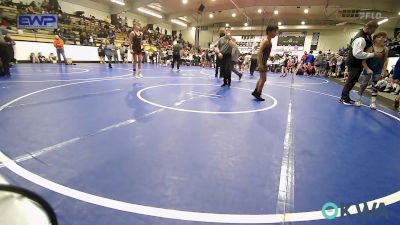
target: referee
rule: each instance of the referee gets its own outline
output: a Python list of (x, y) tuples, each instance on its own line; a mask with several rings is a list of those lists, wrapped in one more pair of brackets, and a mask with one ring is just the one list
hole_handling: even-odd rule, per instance
[(224, 79), (224, 83), (220, 86), (223, 87), (230, 87), (231, 83), (231, 72), (232, 54), (232, 50), (235, 45), (235, 41), (234, 40), (231, 36), (231, 28), (232, 27), (229, 26), (225, 27), (225, 36), (220, 38), (217, 43), (215, 49), (217, 56), (220, 60), (221, 70), (221, 77), (222, 75)]

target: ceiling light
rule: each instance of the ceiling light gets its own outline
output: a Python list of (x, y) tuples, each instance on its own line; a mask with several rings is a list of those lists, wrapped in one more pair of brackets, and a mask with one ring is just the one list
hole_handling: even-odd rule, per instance
[(188, 21), (186, 16), (182, 16), (184, 17), (179, 17), (179, 19), (184, 21), (187, 22), (188, 22)]
[(301, 24), (304, 25), (305, 25), (305, 21), (302, 21)]
[(400, 12), (397, 14), (400, 15)]
[(378, 25), (380, 25), (387, 22), (389, 19), (387, 18), (384, 19), (378, 22)]
[(247, 21), (245, 24), (244, 22), (244, 26), (246, 26), (247, 28), (248, 24)]
[(232, 17), (236, 17), (236, 13), (232, 13)]
[(152, 16), (162, 19), (160, 18), (163, 18), (162, 15), (155, 12), (146, 8), (140, 7), (139, 6), (138, 11), (139, 11)]
[(196, 31), (196, 27), (192, 27), (192, 31)]
[(229, 27), (229, 24), (227, 22), (226, 27)]
[(214, 16), (211, 12), (209, 15), (209, 18), (213, 18)]
[(260, 15), (262, 13), (262, 9), (258, 9), (257, 13), (258, 12)]
[(187, 27), (187, 24), (180, 20), (174, 19), (169, 20), (173, 23), (174, 23), (181, 26)]
[(124, 0), (111, 0), (111, 2), (121, 5), (125, 5)]
[(277, 15), (279, 14), (279, 11), (278, 10), (274, 10), (274, 14)]
[(282, 22), (278, 22), (278, 26), (281, 26), (282, 24)]
[(307, 14), (309, 13), (309, 9), (304, 9), (304, 13)]
[(187, 4), (188, 2), (188, 0), (182, 0), (183, 5), (184, 4)]

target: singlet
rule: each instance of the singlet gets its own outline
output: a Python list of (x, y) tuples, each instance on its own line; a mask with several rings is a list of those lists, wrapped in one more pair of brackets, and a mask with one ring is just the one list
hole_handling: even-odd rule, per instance
[[(385, 59), (387, 57), (383, 57), (379, 58), (371, 58), (366, 61), (368, 66), (373, 72), (373, 74), (377, 75), (382, 73), (382, 70), (384, 65)], [(381, 53), (385, 56), (386, 56), (386, 46)], [(367, 75), (367, 72), (365, 71), (363, 71), (363, 75)], [(373, 51), (374, 52), (376, 51), (372, 45)]]
[(135, 33), (133, 33), (132, 46), (132, 50), (135, 52), (141, 52), (142, 50), (142, 34), (138, 35)]
[(270, 42), (269, 45), (264, 49), (263, 53), (263, 57), (262, 57), (264, 65), (265, 64), (267, 64), (268, 59), (269, 59), (272, 47), (272, 45)]

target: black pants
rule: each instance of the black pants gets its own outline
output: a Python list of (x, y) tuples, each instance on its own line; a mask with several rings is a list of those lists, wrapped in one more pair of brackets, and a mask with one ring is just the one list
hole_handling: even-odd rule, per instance
[(363, 70), (362, 67), (358, 67), (348, 66), (348, 69), (349, 75), (342, 92), (342, 99), (349, 99), (350, 97), (350, 92), (358, 81), (362, 71)]
[(109, 67), (112, 68), (111, 62), (112, 62), (113, 57), (111, 54), (110, 56), (108, 55), (106, 56), (108, 60)]
[(224, 84), (230, 85), (231, 83), (231, 74), (232, 62), (232, 58), (231, 54), (223, 54), (223, 58), (221, 60), (221, 76), (223, 76), (224, 80)]
[(0, 58), (2, 66), (1, 68), (0, 66), (0, 75), (2, 76), (6, 75), (10, 75), (10, 63), (12, 59), (12, 55), (8, 44), (4, 43), (0, 43)]
[(250, 70), (250, 74), (253, 75), (255, 70), (257, 66), (257, 59), (251, 59)]
[[(221, 67), (221, 58), (220, 60), (218, 56), (217, 55), (215, 70), (215, 76), (217, 77), (219, 73), (219, 71)], [(222, 77), (222, 74), (221, 75)]]
[(239, 76), (241, 76), (241, 74), (235, 67), (236, 64), (237, 66), (237, 63), (233, 61), (232, 62), (231, 69), (233, 73), (234, 73)]
[(1, 68), (0, 66), (0, 76), (6, 75), (10, 75), (10, 59), (3, 57), (5, 58), (1, 58), (2, 66)]
[(178, 53), (176, 54), (174, 54), (173, 57), (172, 65), (172, 69), (174, 69), (175, 63), (175, 62), (177, 63), (177, 67), (178, 71), (180, 69), (181, 59), (180, 54)]

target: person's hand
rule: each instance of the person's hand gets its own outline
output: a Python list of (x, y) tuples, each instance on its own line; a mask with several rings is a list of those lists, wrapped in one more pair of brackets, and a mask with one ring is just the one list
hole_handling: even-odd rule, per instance
[(223, 58), (223, 54), (221, 53), (219, 53), (218, 56), (218, 58), (222, 59)]
[(381, 58), (384, 56), (382, 55), (384, 54), (375, 52), (374, 54), (374, 58)]
[(367, 71), (366, 69), (367, 74), (372, 75), (373, 73), (373, 71), (372, 70), (368, 68)]

